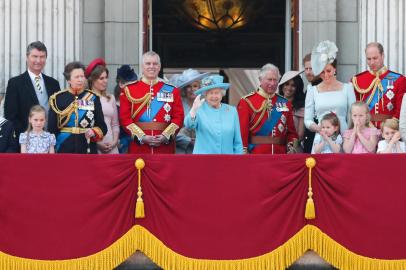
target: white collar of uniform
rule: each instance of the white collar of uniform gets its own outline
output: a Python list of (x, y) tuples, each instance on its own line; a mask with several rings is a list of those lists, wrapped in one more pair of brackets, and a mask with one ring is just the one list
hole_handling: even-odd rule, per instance
[(40, 75), (36, 75), (28, 69), (27, 70), (32, 81), (35, 81), (35, 77), (39, 76), (42, 81), (43, 79), (42, 73), (38, 74)]

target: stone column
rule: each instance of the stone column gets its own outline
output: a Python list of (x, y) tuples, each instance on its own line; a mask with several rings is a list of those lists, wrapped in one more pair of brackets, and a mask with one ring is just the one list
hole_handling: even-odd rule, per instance
[(84, 4), (84, 21), (83, 60), (86, 65), (95, 58), (100, 57), (105, 59), (110, 72), (109, 87), (109, 91), (112, 92), (115, 85), (116, 69), (123, 64), (129, 64), (138, 72), (139, 52), (139, 0), (107, 0), (103, 1), (97, 0), (86, 0)]
[(29, 43), (38, 40), (44, 42), (48, 50), (48, 57), (44, 72), (49, 75), (59, 80), (62, 87), (66, 84), (62, 74), (66, 63), (75, 60), (80, 59), (81, 21), (81, 0), (2, 0), (0, 3), (0, 94), (5, 92), (8, 79), (14, 76), (18, 75), (26, 70), (26, 48)]
[(342, 81), (346, 82), (359, 71), (360, 53), (359, 15), (359, 0), (355, 1), (351, 0), (302, 0), (302, 55), (309, 53), (316, 44), (321, 41), (327, 39), (336, 42), (337, 46), (339, 50), (338, 55), (338, 71), (337, 78)]

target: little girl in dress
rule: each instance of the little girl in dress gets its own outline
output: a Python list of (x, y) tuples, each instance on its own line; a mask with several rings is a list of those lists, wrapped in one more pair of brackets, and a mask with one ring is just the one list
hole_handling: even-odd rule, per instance
[(320, 153), (324, 154), (325, 153), (339, 153), (341, 150), (341, 145), (343, 141), (340, 132), (340, 123), (338, 118), (336, 114), (331, 112), (327, 114), (325, 114), (322, 118), (320, 123), (321, 127), (320, 136), (316, 136), (314, 143), (313, 149), (316, 154)]
[(21, 153), (55, 153), (54, 147), (56, 143), (55, 135), (45, 131), (46, 117), (46, 112), (44, 108), (40, 105), (36, 105), (31, 108), (29, 115), (29, 123), (26, 132), (20, 134), (19, 141), (21, 148)]
[(378, 137), (380, 134), (379, 130), (374, 127), (370, 127), (370, 116), (369, 109), (368, 105), (364, 102), (359, 101), (352, 104), (351, 109), (351, 119), (349, 127), (350, 129), (346, 130), (343, 135), (344, 138), (343, 149), (345, 153), (375, 153), (378, 140)]

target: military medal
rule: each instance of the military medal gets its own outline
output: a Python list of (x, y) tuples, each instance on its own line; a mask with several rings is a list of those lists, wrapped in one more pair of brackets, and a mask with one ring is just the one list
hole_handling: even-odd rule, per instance
[(387, 109), (390, 111), (392, 111), (394, 107), (392, 103), (390, 101), (387, 105)]
[(164, 119), (166, 122), (170, 122), (171, 118), (172, 117), (168, 114), (165, 114), (164, 117)]
[(395, 95), (393, 91), (390, 89), (389, 89), (386, 94), (387, 98), (391, 100), (392, 98), (393, 100), (394, 95)]
[(270, 99), (267, 100), (267, 104), (268, 118), (272, 117), (271, 116), (271, 113), (273, 109), (273, 107), (272, 100)]
[(83, 119), (80, 123), (80, 124), (82, 128), (86, 128), (88, 126), (89, 122), (85, 119)]
[(153, 98), (153, 87), (152, 83), (154, 82), (150, 81), (150, 86), (149, 91), (151, 99), (150, 100), (147, 105), (147, 116), (150, 120), (151, 116), (151, 108), (150, 103), (151, 105), (151, 101)]
[(392, 78), (394, 77), (390, 77), (390, 80), (388, 77), (387, 89), (389, 90), (394, 89), (393, 81)]
[(284, 129), (284, 125), (281, 123), (279, 123), (278, 128), (278, 129), (280, 132), (281, 133), (282, 133)]
[(286, 124), (286, 116), (282, 114), (281, 117), (281, 122), (284, 124)]
[(163, 105), (164, 110), (168, 113), (171, 109), (171, 107), (169, 103), (165, 103), (164, 107)]
[(88, 110), (94, 110), (94, 102), (89, 100), (90, 101), (84, 100), (78, 100), (78, 107), (79, 109)]
[(90, 109), (86, 114), (86, 115), (91, 121), (94, 117), (94, 115), (93, 111), (90, 111)]
[(174, 98), (173, 97), (173, 93), (169, 92), (166, 92), (162, 91), (157, 93), (157, 99), (158, 101), (167, 102), (173, 102)]

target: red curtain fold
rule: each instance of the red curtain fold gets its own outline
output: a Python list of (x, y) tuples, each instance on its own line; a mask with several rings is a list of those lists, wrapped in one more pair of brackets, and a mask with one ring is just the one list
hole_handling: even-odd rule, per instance
[(312, 223), (318, 227), (325, 233), (353, 252), (370, 258), (391, 259), (406, 259), (406, 235), (405, 231), (406, 219), (404, 212), (406, 208), (406, 197), (404, 193), (406, 186), (405, 175), (406, 155), (402, 154), (372, 155), (374, 154), (352, 155), (335, 154), (315, 156), (317, 163), (315, 171), (313, 185), (316, 208), (316, 219)]
[[(122, 236), (135, 224), (142, 225), (172, 250), (187, 257), (203, 259), (242, 259), (261, 255), (270, 252), (284, 243), (307, 224), (313, 224), (333, 239), (351, 251), (363, 256), (384, 259), (406, 259), (406, 237), (404, 231), (406, 218), (403, 214), (406, 204), (404, 172), (401, 164), (406, 164), (406, 155), (315, 155), (317, 165), (313, 171), (313, 188), (317, 219), (307, 222), (304, 217), (308, 183), (308, 170), (305, 166), (306, 155), (259, 155), (255, 156), (177, 155), (36, 155), (2, 154), (0, 161), (0, 251), (15, 256), (42, 260), (71, 259), (94, 254), (109, 246)], [(145, 160), (146, 166), (142, 173), (142, 187), (146, 218), (134, 220), (134, 213), (137, 187), (135, 161), (139, 156)]]
[(187, 257), (207, 259), (237, 259), (253, 257), (269, 252), (285, 242), (304, 226), (304, 203), (307, 191), (306, 170), (303, 157), (296, 156), (286, 159), (276, 156), (261, 156), (256, 158), (245, 156), (192, 156), (161, 157), (156, 156), (147, 158), (143, 184), (146, 219), (136, 222), (144, 226), (174, 251)]
[(136, 182), (132, 180), (136, 175), (133, 163), (135, 158), (129, 156), (77, 155), (27, 155), (11, 154), (9, 155), (0, 155), (0, 251), (12, 255), (20, 257), (47, 260), (76, 258), (96, 253), (113, 243), (133, 226), (134, 220), (132, 213), (134, 206)]

